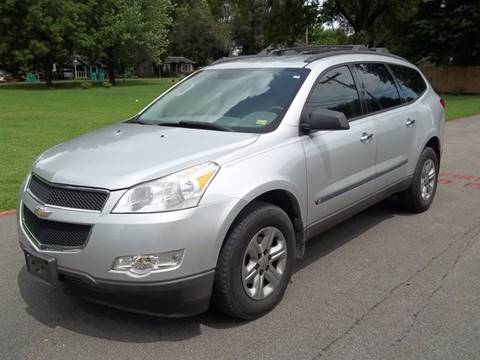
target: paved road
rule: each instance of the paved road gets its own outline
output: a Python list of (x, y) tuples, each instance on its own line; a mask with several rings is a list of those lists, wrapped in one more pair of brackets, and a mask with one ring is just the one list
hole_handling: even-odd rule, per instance
[(450, 122), (447, 126), (447, 140), (442, 168), (441, 183), (433, 208), (424, 214), (412, 216), (385, 204), (378, 205), (330, 231), (308, 245), (306, 259), (300, 263), (282, 303), (270, 314), (254, 322), (236, 322), (211, 312), (189, 319), (174, 320), (153, 318), (125, 313), (80, 301), (48, 288), (26, 274), (17, 244), (13, 217), (0, 217), (0, 359), (7, 359), (213, 359), (438, 359), (470, 359), (480, 357), (480, 144), (480, 118)]

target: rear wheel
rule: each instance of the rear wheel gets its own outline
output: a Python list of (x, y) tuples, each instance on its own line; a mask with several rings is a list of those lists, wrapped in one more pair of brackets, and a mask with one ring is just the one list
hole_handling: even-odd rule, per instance
[(293, 226), (287, 214), (277, 206), (261, 202), (253, 202), (235, 223), (222, 248), (217, 265), (213, 299), (215, 307), (228, 315), (242, 319), (251, 319), (261, 316), (275, 307), (282, 298), (292, 273), (295, 256), (295, 242)]
[(400, 194), (400, 198), (401, 204), (406, 210), (419, 213), (425, 211), (430, 207), (436, 193), (439, 167), (439, 164), (437, 156), (433, 148), (427, 147), (423, 151), (418, 162), (411, 185), (407, 190)]

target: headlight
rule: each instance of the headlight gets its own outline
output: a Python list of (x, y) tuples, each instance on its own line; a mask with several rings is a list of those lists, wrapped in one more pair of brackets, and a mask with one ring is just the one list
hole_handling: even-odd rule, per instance
[(184, 209), (197, 206), (208, 185), (211, 181), (219, 169), (219, 166), (213, 162), (208, 162), (155, 180), (137, 185), (128, 190), (121, 198), (116, 205), (112, 212), (115, 213), (143, 213), (160, 212)]

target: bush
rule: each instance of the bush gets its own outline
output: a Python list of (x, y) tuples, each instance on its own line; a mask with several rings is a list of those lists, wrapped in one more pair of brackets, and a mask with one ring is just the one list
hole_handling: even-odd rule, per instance
[(103, 82), (102, 85), (103, 87), (108, 89), (112, 87), (112, 84), (109, 82)]
[(87, 90), (85, 89), (90, 89), (92, 86), (91, 82), (82, 82), (80, 86), (82, 87), (80, 88)]

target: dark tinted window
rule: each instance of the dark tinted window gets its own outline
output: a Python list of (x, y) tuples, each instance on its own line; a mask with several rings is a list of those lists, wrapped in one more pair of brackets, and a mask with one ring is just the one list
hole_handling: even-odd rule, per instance
[(403, 98), (407, 102), (415, 101), (426, 89), (426, 85), (422, 77), (417, 70), (403, 66), (397, 65), (389, 65), (396, 77), (400, 86), (401, 93)]
[(401, 100), (393, 79), (388, 70), (384, 64), (371, 63), (369, 64), (357, 64), (356, 69), (365, 88), (365, 97), (367, 104), (368, 112), (374, 112), (390, 108), (401, 104)]
[(324, 74), (316, 85), (309, 100), (308, 107), (318, 107), (325, 108), (336, 111), (343, 112), (347, 118), (352, 118), (361, 115), (361, 107), (358, 93), (351, 73), (347, 66), (342, 66), (331, 70)]

